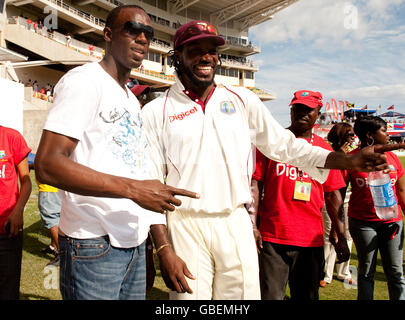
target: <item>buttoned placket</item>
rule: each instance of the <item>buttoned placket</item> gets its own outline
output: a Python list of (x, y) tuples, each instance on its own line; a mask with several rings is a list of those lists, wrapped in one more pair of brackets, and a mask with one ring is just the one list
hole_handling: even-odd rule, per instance
[(207, 98), (205, 104), (204, 101), (199, 98), (194, 92), (189, 89), (187, 89), (183, 90), (183, 93), (187, 96), (194, 102), (195, 102), (200, 106), (203, 113), (205, 114), (205, 109), (207, 105), (215, 90), (216, 86), (215, 84), (214, 86), (211, 90)]

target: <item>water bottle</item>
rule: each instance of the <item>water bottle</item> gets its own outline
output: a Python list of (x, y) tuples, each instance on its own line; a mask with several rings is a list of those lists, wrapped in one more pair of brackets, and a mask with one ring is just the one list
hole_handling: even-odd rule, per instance
[(379, 218), (385, 220), (390, 220), (398, 216), (398, 209), (396, 201), (394, 192), (391, 184), (391, 180), (389, 174), (384, 173), (381, 171), (376, 171), (368, 173), (368, 182), (369, 186), (372, 196), (376, 213)]

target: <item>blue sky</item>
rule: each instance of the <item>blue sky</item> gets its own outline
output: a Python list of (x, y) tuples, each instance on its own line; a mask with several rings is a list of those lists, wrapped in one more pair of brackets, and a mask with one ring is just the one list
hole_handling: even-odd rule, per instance
[(382, 106), (380, 113), (386, 111), (389, 106), (395, 105), (395, 111), (405, 113), (405, 0), (354, 0), (350, 1), (332, 0), (301, 0), (276, 14), (271, 20), (250, 29), (249, 36), (254, 44), (260, 46), (261, 53), (251, 57), (260, 68), (256, 76), (256, 86), (275, 95), (277, 99), (265, 103), (277, 120), (286, 127), (289, 123), (289, 103), (295, 91), (303, 89), (322, 92), (324, 99), (324, 105), (332, 99), (355, 103), (356, 108), (368, 105), (370, 110)]

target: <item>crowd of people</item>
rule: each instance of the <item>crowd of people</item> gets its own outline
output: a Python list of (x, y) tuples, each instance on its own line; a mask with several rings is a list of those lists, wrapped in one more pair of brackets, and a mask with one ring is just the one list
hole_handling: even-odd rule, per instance
[(20, 16), (16, 16), (12, 17), (14, 23), (18, 23), (25, 26), (28, 30), (47, 37), (50, 39), (52, 39), (64, 44), (69, 48), (75, 49), (79, 52), (101, 59), (104, 54), (104, 50), (100, 48), (96, 47), (94, 43), (86, 43), (78, 40), (73, 37), (70, 32), (65, 31), (62, 33), (55, 32), (52, 26), (43, 25), (42, 20), (33, 21), (29, 18), (25, 17), (21, 14)]
[(21, 83), (26, 87), (32, 87), (33, 91), (33, 96), (38, 97), (49, 102), (52, 102), (53, 100), (54, 89), (54, 85), (48, 83), (45, 85), (39, 85), (38, 81), (29, 79), (25, 82), (21, 80), (18, 82)]
[(32, 87), (34, 92), (38, 92), (42, 94), (51, 95), (53, 95), (54, 87), (55, 86), (48, 83), (45, 86), (41, 86), (39, 85), (37, 80), (31, 81), (33, 80), (29, 79), (28, 80), (25, 84), (23, 81), (24, 86), (28, 87)]
[[(359, 256), (358, 299), (372, 299), (376, 254), (379, 249), (382, 255), (391, 299), (403, 299), (404, 284), (402, 268), (402, 212), (393, 220), (382, 221), (376, 216), (370, 193), (364, 180), (369, 171), (389, 171), (398, 202), (402, 204), (405, 199), (402, 167), (392, 150), (404, 148), (403, 144), (387, 145), (386, 125), (374, 116), (357, 121), (353, 130), (362, 143), (354, 150), (347, 153), (348, 137), (338, 136), (344, 142), (330, 145), (311, 131), (323, 105), (321, 93), (308, 90), (295, 91), (290, 105), (291, 125), (286, 129), (279, 124), (256, 95), (246, 88), (216, 84), (214, 79), (219, 60), (218, 48), (226, 42), (209, 22), (192, 21), (179, 27), (173, 38), (173, 61), (178, 81), (162, 95), (142, 106), (127, 85), (131, 69), (140, 67), (154, 33), (148, 14), (138, 5), (124, 5), (109, 11), (104, 32), (106, 48), (103, 60), (74, 68), (65, 74), (55, 87), (55, 100), (46, 120), (34, 163), (35, 173), (39, 183), (58, 188), (62, 204), (57, 226), (58, 239), (52, 245), (59, 251), (60, 271), (60, 289), (63, 299), (145, 299), (148, 273), (146, 241), (150, 233), (165, 284), (170, 290), (170, 298), (177, 300), (217, 300), (284, 299), (288, 282), (292, 300), (316, 300), (324, 269), (324, 230), (322, 212), (323, 205), (331, 222), (329, 237), (339, 264), (350, 259), (344, 208), (346, 185), (350, 182), (352, 191), (348, 206), (349, 228)], [(0, 294), (3, 299), (18, 299), (21, 266), (23, 209), (31, 190), (27, 157), (30, 151), (21, 134), (0, 126), (0, 141), (7, 175), (13, 175), (12, 188), (0, 183), (1, 188), (11, 188), (0, 213)], [(44, 210), (44, 221), (50, 229), (54, 226)], [(17, 189), (18, 177), (22, 187)]]

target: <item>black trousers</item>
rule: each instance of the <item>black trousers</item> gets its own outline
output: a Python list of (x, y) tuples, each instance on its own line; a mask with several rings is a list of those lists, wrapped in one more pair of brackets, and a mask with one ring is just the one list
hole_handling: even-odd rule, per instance
[(263, 241), (263, 249), (259, 256), (260, 276), (260, 281), (262, 300), (284, 300), (286, 288), (288, 282), (290, 289), (291, 300), (319, 300), (319, 283), (322, 277), (324, 266), (324, 251), (323, 247), (301, 247), (278, 244)]
[(20, 232), (18, 236), (10, 238), (0, 238), (0, 300), (18, 300), (19, 298), (20, 283), (21, 271), (22, 251), (23, 237), (23, 232)]

